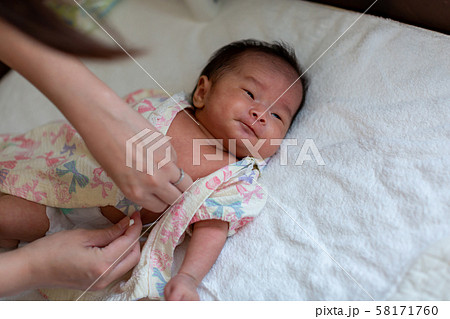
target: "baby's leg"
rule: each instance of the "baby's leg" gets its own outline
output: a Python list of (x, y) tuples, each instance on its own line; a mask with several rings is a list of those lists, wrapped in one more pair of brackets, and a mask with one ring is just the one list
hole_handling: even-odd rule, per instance
[[(121, 219), (125, 217), (125, 215), (118, 209), (113, 206), (105, 206), (100, 208), (101, 212), (107, 219), (113, 223), (118, 223)], [(145, 209), (143, 209), (139, 212), (141, 213), (141, 218), (143, 225), (150, 224), (148, 223), (152, 223), (162, 214), (160, 213), (154, 213)]]
[(32, 202), (15, 196), (2, 194), (0, 197), (0, 247), (11, 248), (16, 247), (20, 240), (30, 242), (44, 236), (49, 227), (49, 222), (46, 213), (46, 206)]

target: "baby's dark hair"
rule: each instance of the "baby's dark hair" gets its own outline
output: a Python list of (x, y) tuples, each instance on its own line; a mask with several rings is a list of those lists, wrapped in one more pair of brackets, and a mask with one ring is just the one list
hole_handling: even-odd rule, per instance
[[(308, 82), (304, 75), (302, 77), (303, 72), (296, 57), (294, 49), (287, 44), (281, 41), (276, 41), (272, 43), (251, 39), (247, 39), (233, 42), (219, 49), (212, 55), (207, 64), (201, 72), (200, 77), (203, 75), (207, 76), (213, 82), (218, 79), (225, 73), (236, 67), (236, 63), (243, 53), (248, 52), (258, 52), (274, 56), (280, 58), (291, 66), (300, 78), (299, 81), (301, 82), (303, 89), (302, 99), (299, 107), (292, 119), (291, 125), (292, 124), (298, 113), (302, 108), (304, 104), (308, 83)], [(191, 102), (197, 87), (196, 85), (191, 95)]]

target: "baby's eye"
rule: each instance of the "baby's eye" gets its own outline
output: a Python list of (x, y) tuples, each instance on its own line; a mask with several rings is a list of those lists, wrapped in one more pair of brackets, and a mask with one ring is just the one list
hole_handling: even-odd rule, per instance
[(253, 99), (254, 99), (254, 95), (249, 91), (244, 89), (245, 92)]
[(281, 120), (281, 118), (278, 114), (274, 113), (271, 113), (273, 116), (280, 120)]

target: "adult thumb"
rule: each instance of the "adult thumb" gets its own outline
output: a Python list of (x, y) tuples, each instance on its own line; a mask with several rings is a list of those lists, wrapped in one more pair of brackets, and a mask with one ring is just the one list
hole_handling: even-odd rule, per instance
[(119, 237), (125, 232), (129, 225), (130, 217), (125, 217), (114, 225), (105, 229), (93, 230), (90, 231), (91, 233), (89, 237), (89, 241), (92, 246), (101, 247), (107, 246), (109, 244)]

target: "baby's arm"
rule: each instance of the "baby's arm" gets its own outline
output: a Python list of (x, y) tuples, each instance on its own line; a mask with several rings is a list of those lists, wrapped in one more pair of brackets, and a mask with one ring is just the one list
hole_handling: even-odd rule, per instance
[(204, 277), (209, 271), (217, 259), (226, 241), (228, 230), (228, 223), (221, 220), (206, 220), (195, 223), (191, 239), (184, 260), (178, 273), (168, 283), (165, 288), (164, 293), (166, 300), (200, 300), (196, 289)]

